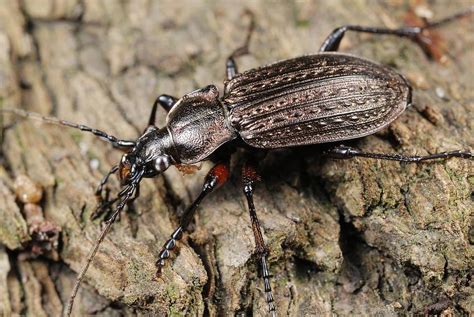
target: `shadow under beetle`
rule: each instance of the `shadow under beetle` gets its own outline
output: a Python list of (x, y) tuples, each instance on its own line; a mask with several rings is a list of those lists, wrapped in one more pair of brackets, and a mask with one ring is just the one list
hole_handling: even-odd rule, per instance
[[(115, 209), (109, 214), (104, 227), (76, 281), (74, 289), (64, 314), (69, 317), (80, 284), (101, 243), (119, 214), (125, 206), (139, 196), (139, 183), (144, 178), (156, 177), (173, 164), (190, 164), (212, 159), (216, 164), (207, 174), (200, 194), (183, 214), (178, 227), (163, 246), (156, 263), (158, 278), (165, 263), (191, 221), (201, 201), (215, 189), (226, 182), (229, 176), (229, 161), (232, 151), (223, 146), (234, 140), (244, 141), (247, 148), (271, 149), (348, 140), (372, 134), (390, 124), (411, 104), (411, 88), (405, 78), (393, 70), (362, 58), (336, 52), (346, 31), (393, 35), (412, 39), (425, 49), (423, 32), (473, 13), (474, 6), (467, 11), (421, 27), (407, 27), (392, 29), (348, 25), (336, 29), (326, 38), (318, 54), (299, 57), (238, 73), (235, 58), (249, 53), (248, 46), (255, 26), (253, 15), (249, 12), (251, 22), (244, 45), (235, 50), (227, 60), (224, 95), (220, 98), (217, 88), (212, 85), (194, 91), (178, 99), (168, 95), (160, 95), (153, 105), (147, 128), (136, 141), (122, 140), (96, 129), (62, 120), (16, 109), (3, 109), (2, 112), (11, 112), (24, 117), (30, 117), (92, 133), (127, 151), (118, 165), (114, 166), (99, 184), (96, 194), (101, 199), (104, 187), (111, 175), (118, 172), (122, 188), (115, 199), (105, 203), (110, 205), (117, 202)], [(272, 316), (277, 315), (271, 288), (269, 268), (266, 257), (268, 253), (261, 231), (253, 200), (254, 183), (259, 180), (254, 161), (250, 160), (242, 168), (243, 191), (247, 200), (256, 246), (256, 253), (259, 258), (268, 309)], [(474, 153), (467, 151), (454, 151), (421, 156), (364, 152), (352, 147), (340, 145), (327, 151), (325, 155), (338, 159), (345, 159), (357, 156), (405, 162), (417, 162), (455, 157), (473, 159)], [(168, 111), (165, 128), (157, 128), (154, 124), (158, 104)]]

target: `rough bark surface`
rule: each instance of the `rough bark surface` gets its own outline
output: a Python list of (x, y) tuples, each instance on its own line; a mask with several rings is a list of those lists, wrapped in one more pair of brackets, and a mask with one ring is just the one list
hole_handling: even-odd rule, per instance
[[(191, 1), (0, 0), (0, 102), (2, 107), (18, 107), (97, 127), (126, 139), (134, 139), (145, 127), (153, 99), (162, 92), (178, 96), (215, 82), (222, 90), (225, 58), (243, 41), (248, 21), (241, 13), (248, 7), (257, 16), (257, 29), (251, 44), (251, 54), (238, 60), (240, 70), (303, 54), (314, 53), (332, 29), (345, 23), (392, 27), (403, 25), (409, 9), (422, 16), (444, 17), (473, 5), (471, 1), (234, 1)], [(473, 204), (474, 169), (472, 161), (453, 159), (442, 162), (413, 165), (363, 159), (336, 161), (321, 158), (318, 146), (273, 152), (262, 162), (262, 182), (257, 187), (255, 199), (265, 238), (269, 246), (272, 283), (279, 315), (300, 316), (406, 315), (436, 313), (466, 315), (474, 311), (473, 273), (474, 261), (474, 233)], [(100, 248), (76, 300), (73, 315), (96, 314), (102, 316), (137, 315), (267, 315), (262, 282), (257, 271), (252, 232), (238, 174), (242, 153), (238, 153), (233, 159), (234, 175), (229, 183), (203, 202), (190, 233), (179, 246), (179, 254), (164, 270), (162, 281), (153, 281), (155, 260), (161, 247), (177, 224), (178, 215), (198, 193), (209, 164), (205, 162), (197, 174), (185, 177), (173, 167), (162, 177), (144, 181), (133, 209), (123, 214)], [(98, 139), (69, 129), (10, 117), (3, 117), (0, 176), (0, 251), (0, 310), (3, 315), (58, 316), (70, 293), (75, 277), (100, 230), (100, 221), (88, 219), (95, 207), (94, 189), (103, 174), (120, 159), (121, 153)], [(412, 41), (348, 33), (340, 50), (387, 64), (408, 77), (414, 87), (414, 104), (388, 129), (352, 143), (369, 151), (425, 154), (449, 150), (474, 148), (474, 19), (469, 17), (438, 30), (445, 43), (442, 62), (429, 61)], [(61, 228), (57, 257), (41, 256), (33, 259), (25, 253), (32, 239), (25, 216), (24, 205), (15, 198), (13, 186), (16, 176), (26, 174), (46, 190), (40, 203), (46, 219)], [(163, 126), (166, 113), (159, 109), (158, 124)], [(114, 194), (119, 188), (115, 178), (110, 186)]]

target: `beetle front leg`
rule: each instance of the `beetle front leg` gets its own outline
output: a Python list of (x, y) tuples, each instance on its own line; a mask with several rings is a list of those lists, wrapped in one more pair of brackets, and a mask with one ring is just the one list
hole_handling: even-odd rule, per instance
[(446, 159), (456, 157), (466, 159), (474, 159), (474, 153), (467, 151), (458, 150), (433, 154), (424, 156), (406, 156), (398, 154), (391, 154), (379, 153), (365, 152), (361, 151), (357, 148), (340, 145), (329, 150), (324, 153), (328, 157), (336, 159), (348, 159), (356, 157), (362, 157), (369, 158), (386, 160), (390, 160), (409, 163), (416, 163), (424, 161), (440, 159)]
[(226, 79), (230, 80), (238, 73), (237, 64), (236, 66), (235, 58), (248, 54), (249, 54), (249, 46), (250, 40), (255, 28), (255, 16), (250, 10), (246, 10), (243, 14), (250, 16), (250, 22), (245, 41), (243, 45), (234, 50), (232, 54), (228, 58), (226, 62)]
[(424, 51), (426, 55), (430, 56), (429, 48), (428, 50), (426, 40), (423, 36), (423, 31), (441, 26), (454, 20), (462, 18), (471, 14), (474, 12), (474, 7), (472, 7), (468, 10), (446, 18), (439, 21), (429, 23), (422, 27), (404, 27), (396, 29), (392, 29), (375, 27), (369, 27), (353, 25), (348, 25), (337, 28), (327, 37), (320, 48), (319, 52), (337, 51), (341, 41), (347, 31), (352, 31), (366, 33), (392, 35), (413, 39)]
[[(117, 165), (112, 167), (110, 171), (103, 177), (96, 189), (95, 194), (97, 202), (97, 207), (95, 211), (90, 215), (91, 221), (101, 216), (106, 209), (112, 207), (110, 206), (118, 200), (114, 199), (110, 201), (108, 199), (108, 189), (105, 187), (111, 175), (115, 174), (118, 170), (119, 166)], [(106, 197), (103, 197), (104, 189), (106, 192)]]
[(148, 123), (148, 126), (154, 126), (155, 122), (157, 107), (159, 105), (167, 112), (169, 112), (178, 99), (172, 96), (164, 94), (163, 94), (159, 96), (158, 96), (153, 105), (152, 108)]
[(162, 269), (165, 264), (165, 260), (170, 257), (171, 253), (176, 248), (176, 242), (182, 238), (183, 234), (186, 230), (202, 200), (216, 188), (224, 184), (229, 179), (229, 162), (225, 161), (217, 164), (210, 170), (206, 177), (200, 194), (188, 208), (181, 218), (179, 226), (175, 229), (170, 238), (163, 246), (159, 254), (159, 257), (155, 264), (157, 269), (156, 276), (157, 278), (161, 276)]
[(276, 307), (274, 303), (274, 299), (271, 288), (269, 268), (267, 260), (268, 249), (264, 242), (259, 221), (256, 212), (253, 200), (253, 185), (255, 182), (261, 180), (255, 169), (251, 164), (246, 163), (243, 167), (242, 172), (243, 185), (244, 185), (243, 191), (246, 197), (248, 205), (252, 228), (256, 245), (256, 251), (257, 255), (260, 259), (264, 289), (269, 310), (272, 316), (276, 316)]

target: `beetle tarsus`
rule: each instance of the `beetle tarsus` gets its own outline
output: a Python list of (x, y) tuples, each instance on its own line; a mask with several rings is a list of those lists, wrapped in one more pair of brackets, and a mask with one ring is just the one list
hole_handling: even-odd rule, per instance
[[(167, 240), (159, 254), (158, 259), (155, 264), (157, 270), (155, 276), (157, 278), (161, 277), (162, 271), (163, 268), (165, 264), (165, 260), (169, 258), (170, 256), (172, 251), (176, 248), (177, 242), (178, 241), (182, 238), (183, 234), (183, 227), (179, 226), (173, 233), (170, 238), (170, 239)], [(189, 210), (188, 208), (187, 213)]]

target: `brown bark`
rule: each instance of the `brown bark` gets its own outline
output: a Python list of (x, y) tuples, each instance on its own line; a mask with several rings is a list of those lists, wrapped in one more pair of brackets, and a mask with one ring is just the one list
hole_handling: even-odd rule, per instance
[[(241, 2), (153, 1), (25, 0), (20, 2), (0, 0), (0, 102), (2, 107), (18, 107), (90, 125), (126, 139), (136, 138), (145, 126), (154, 97), (162, 92), (178, 96), (213, 82), (222, 89), (225, 57), (243, 41), (247, 20), (239, 14), (249, 7), (257, 16), (257, 31), (251, 43), (251, 55), (238, 59), (240, 70), (299, 55), (314, 53), (333, 28), (347, 23), (393, 27), (402, 25), (410, 7), (420, 15), (433, 13), (439, 19), (469, 6), (470, 1), (412, 1), (411, 6), (404, 1), (349, 1)], [(474, 295), (470, 278), (474, 266), (473, 207), (472, 199), (474, 172), (472, 161), (453, 159), (442, 162), (413, 165), (363, 159), (332, 161), (320, 157), (317, 147), (272, 152), (263, 162), (262, 182), (257, 185), (255, 202), (269, 249), (273, 288), (279, 315), (400, 315), (442, 311), (462, 315), (474, 311)], [(152, 281), (158, 251), (177, 223), (177, 216), (198, 192), (209, 166), (207, 162), (195, 176), (183, 176), (173, 167), (163, 177), (142, 181), (141, 195), (129, 212), (123, 214), (100, 248), (76, 301), (74, 315), (98, 313), (102, 316), (146, 314), (168, 315), (221, 315), (239, 312), (266, 315), (262, 281), (258, 276), (251, 227), (237, 171), (241, 152), (233, 159), (234, 177), (202, 204), (190, 234), (179, 245), (179, 254), (164, 270), (162, 282)], [(2, 153), (0, 171), (0, 243), (6, 246), (0, 249), (0, 310), (5, 314), (58, 315), (67, 299), (76, 274), (99, 232), (100, 223), (88, 219), (95, 207), (94, 188), (102, 175), (119, 160), (121, 153), (93, 137), (67, 129), (9, 117), (3, 118)], [(407, 77), (414, 85), (414, 104), (388, 129), (353, 143), (364, 150), (422, 154), (474, 147), (474, 92), (473, 67), (474, 25), (472, 17), (438, 30), (445, 42), (444, 63), (429, 61), (414, 43), (396, 38), (348, 34), (340, 49), (392, 66)], [(41, 205), (46, 219), (61, 228), (58, 261), (46, 255), (30, 260), (26, 254), (31, 238), (20, 202), (14, 198), (13, 181), (20, 174), (26, 174), (45, 189)], [(166, 113), (159, 109), (158, 124), (163, 126)], [(112, 192), (118, 191), (117, 180), (112, 180)]]

